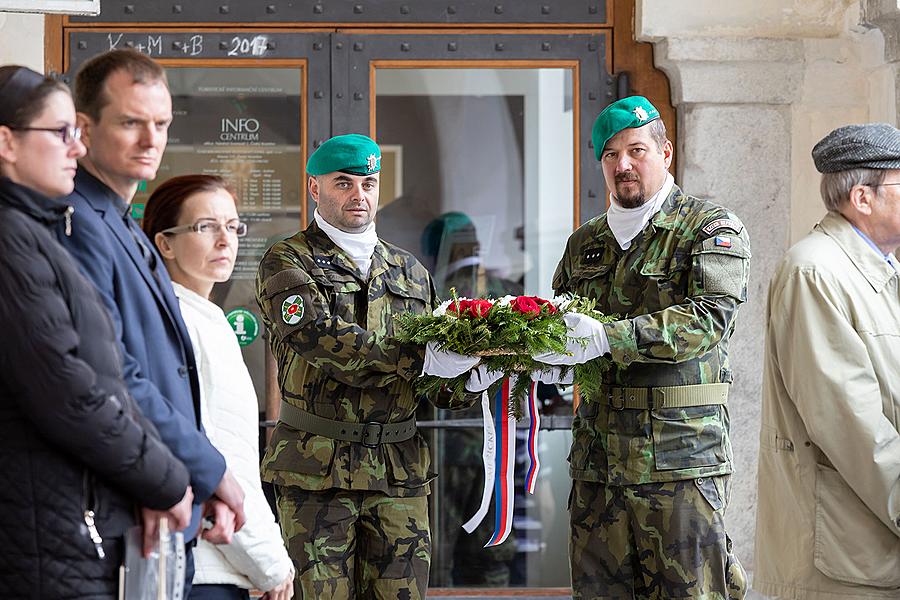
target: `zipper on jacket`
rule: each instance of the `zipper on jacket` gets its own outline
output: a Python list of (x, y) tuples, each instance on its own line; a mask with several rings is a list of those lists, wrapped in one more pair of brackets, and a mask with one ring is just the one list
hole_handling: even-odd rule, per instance
[(104, 559), (106, 555), (102, 545), (103, 541), (96, 526), (94, 509), (95, 501), (93, 481), (92, 475), (85, 469), (83, 477), (83, 516), (91, 542), (94, 544), (95, 551), (99, 559)]
[(65, 217), (65, 235), (70, 238), (72, 231), (72, 215), (74, 212), (74, 206), (69, 205), (66, 209), (64, 217)]

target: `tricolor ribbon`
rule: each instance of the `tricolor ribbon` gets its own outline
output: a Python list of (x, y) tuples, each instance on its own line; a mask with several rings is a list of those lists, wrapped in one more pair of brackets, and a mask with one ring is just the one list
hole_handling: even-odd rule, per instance
[[(495, 514), (495, 531), (484, 547), (496, 546), (504, 542), (512, 530), (514, 507), (514, 476), (516, 433), (516, 420), (509, 410), (510, 381), (505, 378), (494, 400), (494, 416), (490, 410), (490, 399), (485, 391), (482, 396), (482, 405), (484, 440), (482, 456), (485, 476), (482, 500), (479, 509), (462, 527), (471, 534), (487, 515), (492, 494), (494, 498)], [(530, 464), (525, 486), (529, 494), (533, 492), (540, 465), (537, 449), (537, 433), (540, 426), (540, 418), (536, 396), (536, 385), (532, 382), (529, 389), (527, 400), (529, 423), (528, 449)]]
[(528, 493), (533, 495), (538, 473), (540, 469), (540, 461), (538, 451), (538, 433), (540, 429), (541, 418), (537, 396), (537, 382), (531, 381), (529, 388), (527, 402), (529, 423), (528, 440), (527, 449), (529, 457), (529, 468), (525, 480), (525, 489)]

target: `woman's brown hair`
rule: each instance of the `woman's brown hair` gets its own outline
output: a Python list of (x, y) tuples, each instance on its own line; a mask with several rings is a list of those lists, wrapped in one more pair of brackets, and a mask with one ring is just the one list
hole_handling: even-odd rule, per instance
[(195, 194), (223, 190), (230, 194), (237, 205), (237, 196), (232, 186), (222, 177), (212, 175), (195, 174), (174, 177), (166, 181), (155, 189), (146, 203), (142, 224), (142, 228), (150, 240), (154, 241), (156, 234), (177, 225), (182, 206), (187, 199)]

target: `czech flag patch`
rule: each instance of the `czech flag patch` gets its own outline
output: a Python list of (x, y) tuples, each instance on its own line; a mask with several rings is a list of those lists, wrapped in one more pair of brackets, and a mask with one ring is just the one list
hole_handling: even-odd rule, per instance
[(714, 242), (716, 246), (726, 248), (732, 248), (732, 243), (730, 238), (725, 236), (716, 236)]

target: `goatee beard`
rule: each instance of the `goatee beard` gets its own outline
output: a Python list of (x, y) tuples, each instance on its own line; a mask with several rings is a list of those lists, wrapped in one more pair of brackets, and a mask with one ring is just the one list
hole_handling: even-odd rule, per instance
[(619, 195), (615, 195), (614, 197), (617, 202), (622, 208), (631, 209), (640, 207), (646, 202), (646, 198), (642, 189), (635, 194), (627, 197)]

